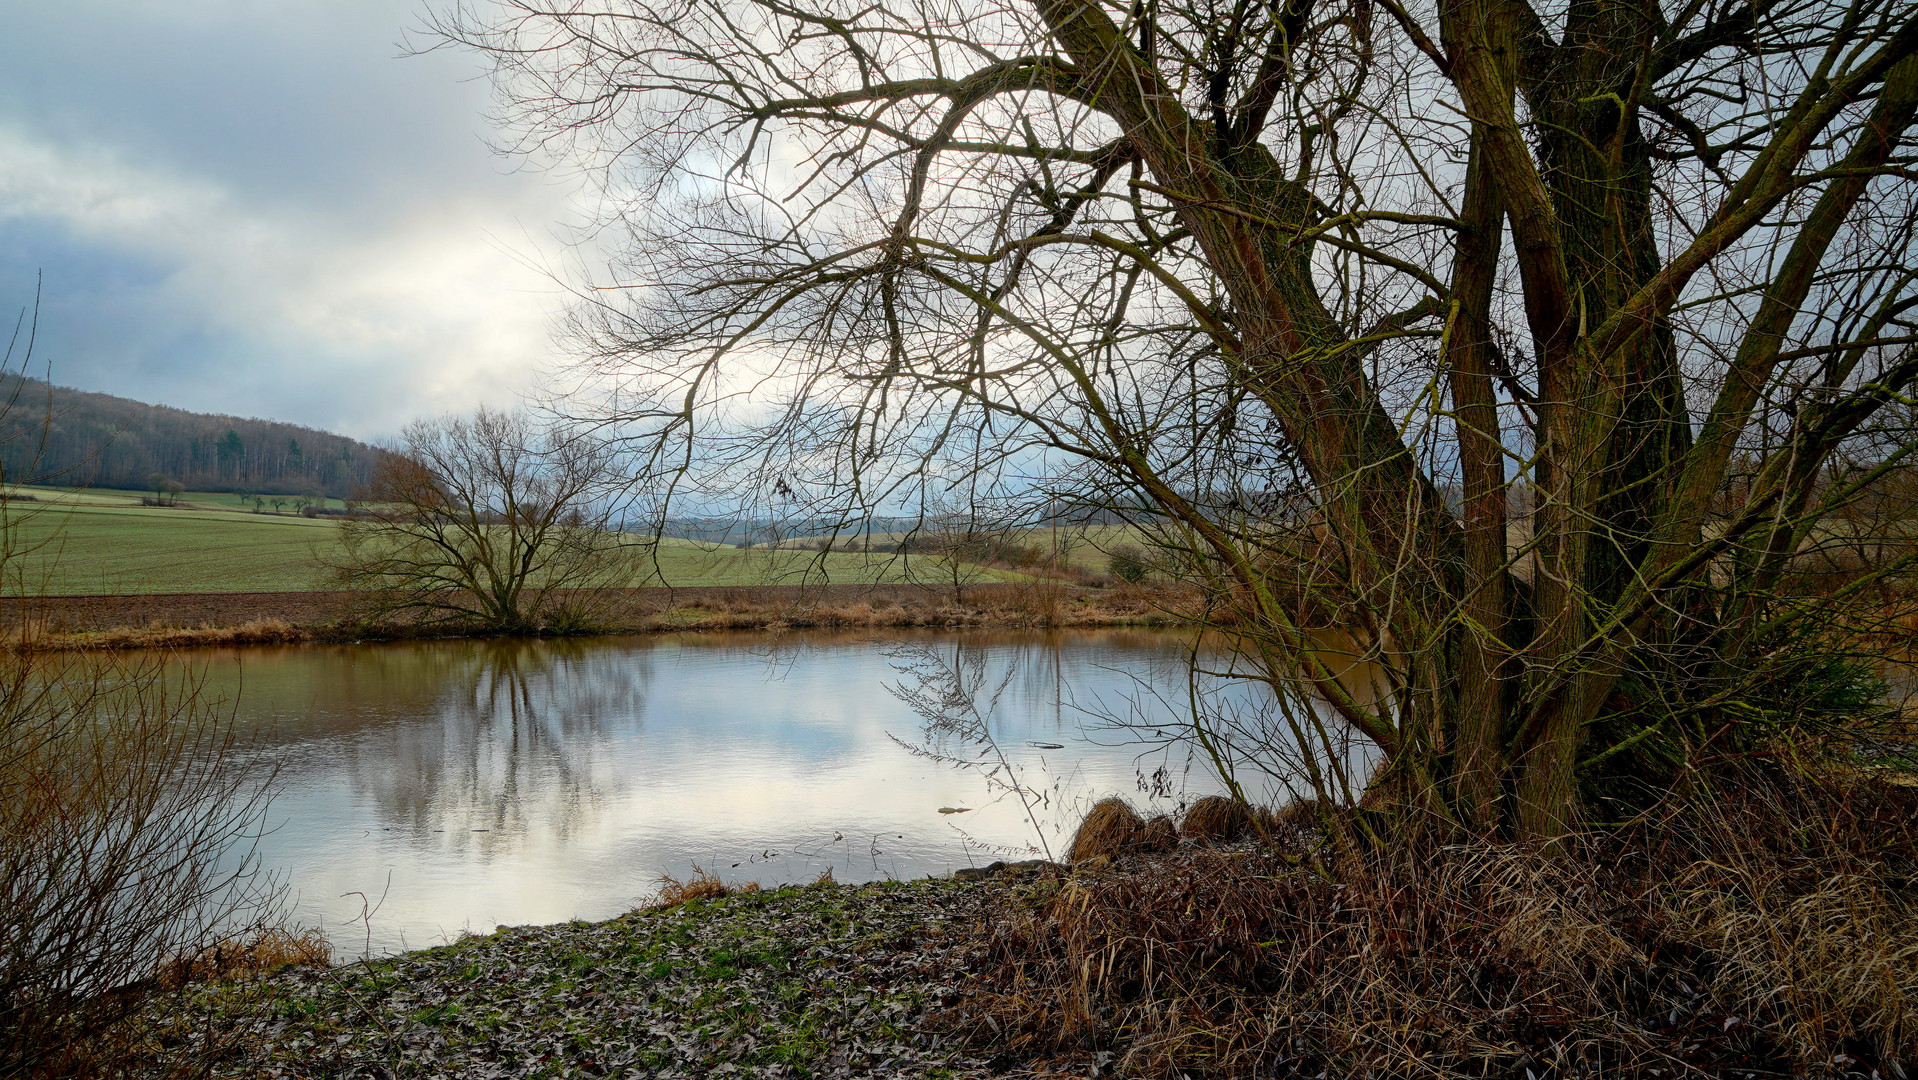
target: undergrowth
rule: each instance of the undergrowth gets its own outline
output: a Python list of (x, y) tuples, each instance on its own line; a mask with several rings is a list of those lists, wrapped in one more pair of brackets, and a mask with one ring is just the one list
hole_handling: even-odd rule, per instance
[(269, 927), (247, 934), (230, 937), (188, 953), (166, 957), (156, 965), (156, 980), (163, 990), (177, 990), (196, 983), (233, 980), (277, 973), (293, 967), (327, 968), (335, 961), (330, 944), (318, 930), (310, 928), (297, 931), (279, 927)]
[(1108, 1059), (1130, 1076), (1510, 1077), (1819, 1075), (1902, 1076), (1918, 1062), (1917, 791), (1855, 778), (1816, 782), (1744, 773), (1648, 823), (1587, 837), (1568, 854), (1509, 844), (1415, 845), (1335, 856), (1307, 836), (1231, 849), (1203, 848), (1088, 872), (1048, 874), (1022, 887), (988, 930), (991, 962), (966, 1000), (942, 1015), (942, 1025), (1017, 1060)]

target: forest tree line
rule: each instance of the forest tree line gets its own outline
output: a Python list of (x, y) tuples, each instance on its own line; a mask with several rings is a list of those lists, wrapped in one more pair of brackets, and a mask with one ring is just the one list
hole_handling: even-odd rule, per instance
[(156, 474), (192, 490), (303, 494), (318, 492), (336, 498), (351, 498), (369, 477), (379, 453), (375, 448), (343, 436), (288, 423), (201, 413), (51, 385), (42, 380), (9, 375), (0, 379), (0, 401), (14, 401), (0, 421), (0, 473), (8, 483), (42, 483), (137, 490), (152, 487)]

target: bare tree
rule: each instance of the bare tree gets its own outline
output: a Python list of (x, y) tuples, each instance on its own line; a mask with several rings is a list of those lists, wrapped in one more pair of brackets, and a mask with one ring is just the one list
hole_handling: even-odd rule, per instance
[(413, 422), (377, 467), (372, 480), (340, 527), (343, 555), (334, 570), (343, 586), (363, 591), (372, 614), (408, 613), (428, 621), (458, 621), (509, 632), (580, 629), (596, 614), (608, 588), (631, 584), (635, 543), (618, 531), (618, 471), (616, 455), (608, 445), (553, 426), (541, 426), (523, 412), (481, 411), (471, 416)]
[(985, 575), (985, 563), (989, 556), (988, 533), (978, 514), (962, 504), (942, 502), (925, 507), (917, 527), (900, 540), (900, 550), (910, 553), (910, 560), (905, 565), (909, 579), (921, 579), (950, 589), (955, 603), (963, 603), (966, 586), (977, 582)]
[[(509, 149), (591, 171), (621, 254), (578, 310), (582, 376), (610, 390), (600, 417), (646, 447), (674, 493), (710, 501), (779, 478), (861, 510), (959, 479), (1014, 500), (1022, 490), (1140, 507), (1234, 610), (1252, 672), (1283, 694), (1316, 696), (1384, 757), (1374, 788), (1413, 820), (1529, 838), (1559, 837), (1591, 800), (1655, 791), (1715, 751), (1747, 748), (1803, 713), (1782, 691), (1812, 629), (1829, 624), (1871, 579), (1907, 573), (1915, 556), (1900, 554), (1826, 595), (1793, 594), (1784, 584), (1836, 513), (1906, 466), (1915, 442), (1885, 415), (1918, 377), (1911, 128), (1918, 105), (1918, 8), (1909, 0), (1706, 0), (1683, 4), (1507, 0), (1148, 0), (614, 1), (506, 0), (447, 12), (435, 30), (493, 58)], [(1374, 694), (1351, 693), (1320, 645), (1323, 628), (1338, 627), (1381, 673)], [(1306, 747), (1329, 736), (1309, 715), (1291, 730)], [(1313, 770), (1310, 784), (1328, 797), (1350, 784)]]

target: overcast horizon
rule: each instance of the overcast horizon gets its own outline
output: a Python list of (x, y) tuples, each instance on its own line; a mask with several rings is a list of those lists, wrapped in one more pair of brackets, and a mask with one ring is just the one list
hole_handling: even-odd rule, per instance
[(197, 411), (262, 417), (378, 440), (414, 417), (517, 401), (554, 356), (550, 330), (565, 297), (541, 265), (566, 253), (559, 236), (573, 209), (569, 187), (487, 148), (489, 90), (479, 58), (452, 50), (405, 56), (428, 0), (343, 0), (320, 7), (270, 7), (206, 0), (188, 10), (135, 0), (100, 1), (16, 11), (0, 50), (0, 304), (9, 320), (33, 305), (36, 274), (44, 275), (33, 373), (58, 384)]

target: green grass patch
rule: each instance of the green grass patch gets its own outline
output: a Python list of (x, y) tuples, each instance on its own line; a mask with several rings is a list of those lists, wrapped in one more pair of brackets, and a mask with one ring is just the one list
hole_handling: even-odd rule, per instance
[[(774, 1067), (797, 1077), (827, 1073), (922, 1075), (930, 1068), (950, 1069), (955, 1076), (984, 1077), (985, 1064), (917, 1029), (935, 994), (949, 996), (953, 972), (943, 967), (944, 952), (875, 943), (930, 938), (941, 948), (960, 945), (987, 901), (979, 889), (930, 880), (883, 887), (781, 888), (660, 910), (639, 911), (604, 923), (512, 928), (440, 948), (373, 961), (358, 971), (289, 971), (262, 981), (211, 985), (200, 1002), (203, 1018), (238, 1036), (211, 1075), (238, 1078), (291, 1070), (301, 1075), (352, 1075), (400, 1058), (413, 1067), (407, 1075), (466, 1075), (503, 1060), (539, 1066), (514, 1075), (622, 1075), (671, 1067), (684, 1076)], [(871, 947), (845, 939), (836, 928), (850, 924), (873, 936)], [(153, 1045), (169, 1045), (162, 1030)]]
[[(234, 494), (185, 492), (178, 507), (140, 506), (141, 492), (23, 487), (14, 489), (35, 499), (12, 505), (19, 555), (8, 569), (20, 576), (14, 584), (29, 595), (148, 594), (219, 592), (305, 591), (330, 588), (327, 564), (339, 557), (338, 520), (252, 512)], [(894, 555), (736, 548), (669, 538), (658, 543), (639, 564), (630, 585), (685, 587), (840, 583), (861, 584), (950, 581), (950, 571), (929, 560)], [(968, 569), (967, 583), (1023, 580), (1016, 572)]]
[(20, 576), (18, 583), (27, 593), (49, 595), (208, 592), (295, 591), (325, 588), (324, 560), (336, 553), (336, 524), (325, 520), (228, 510), (140, 507), (137, 498), (97, 498), (91, 492), (72, 497), (46, 499), (14, 510), (17, 550), (23, 552), (9, 569)]

